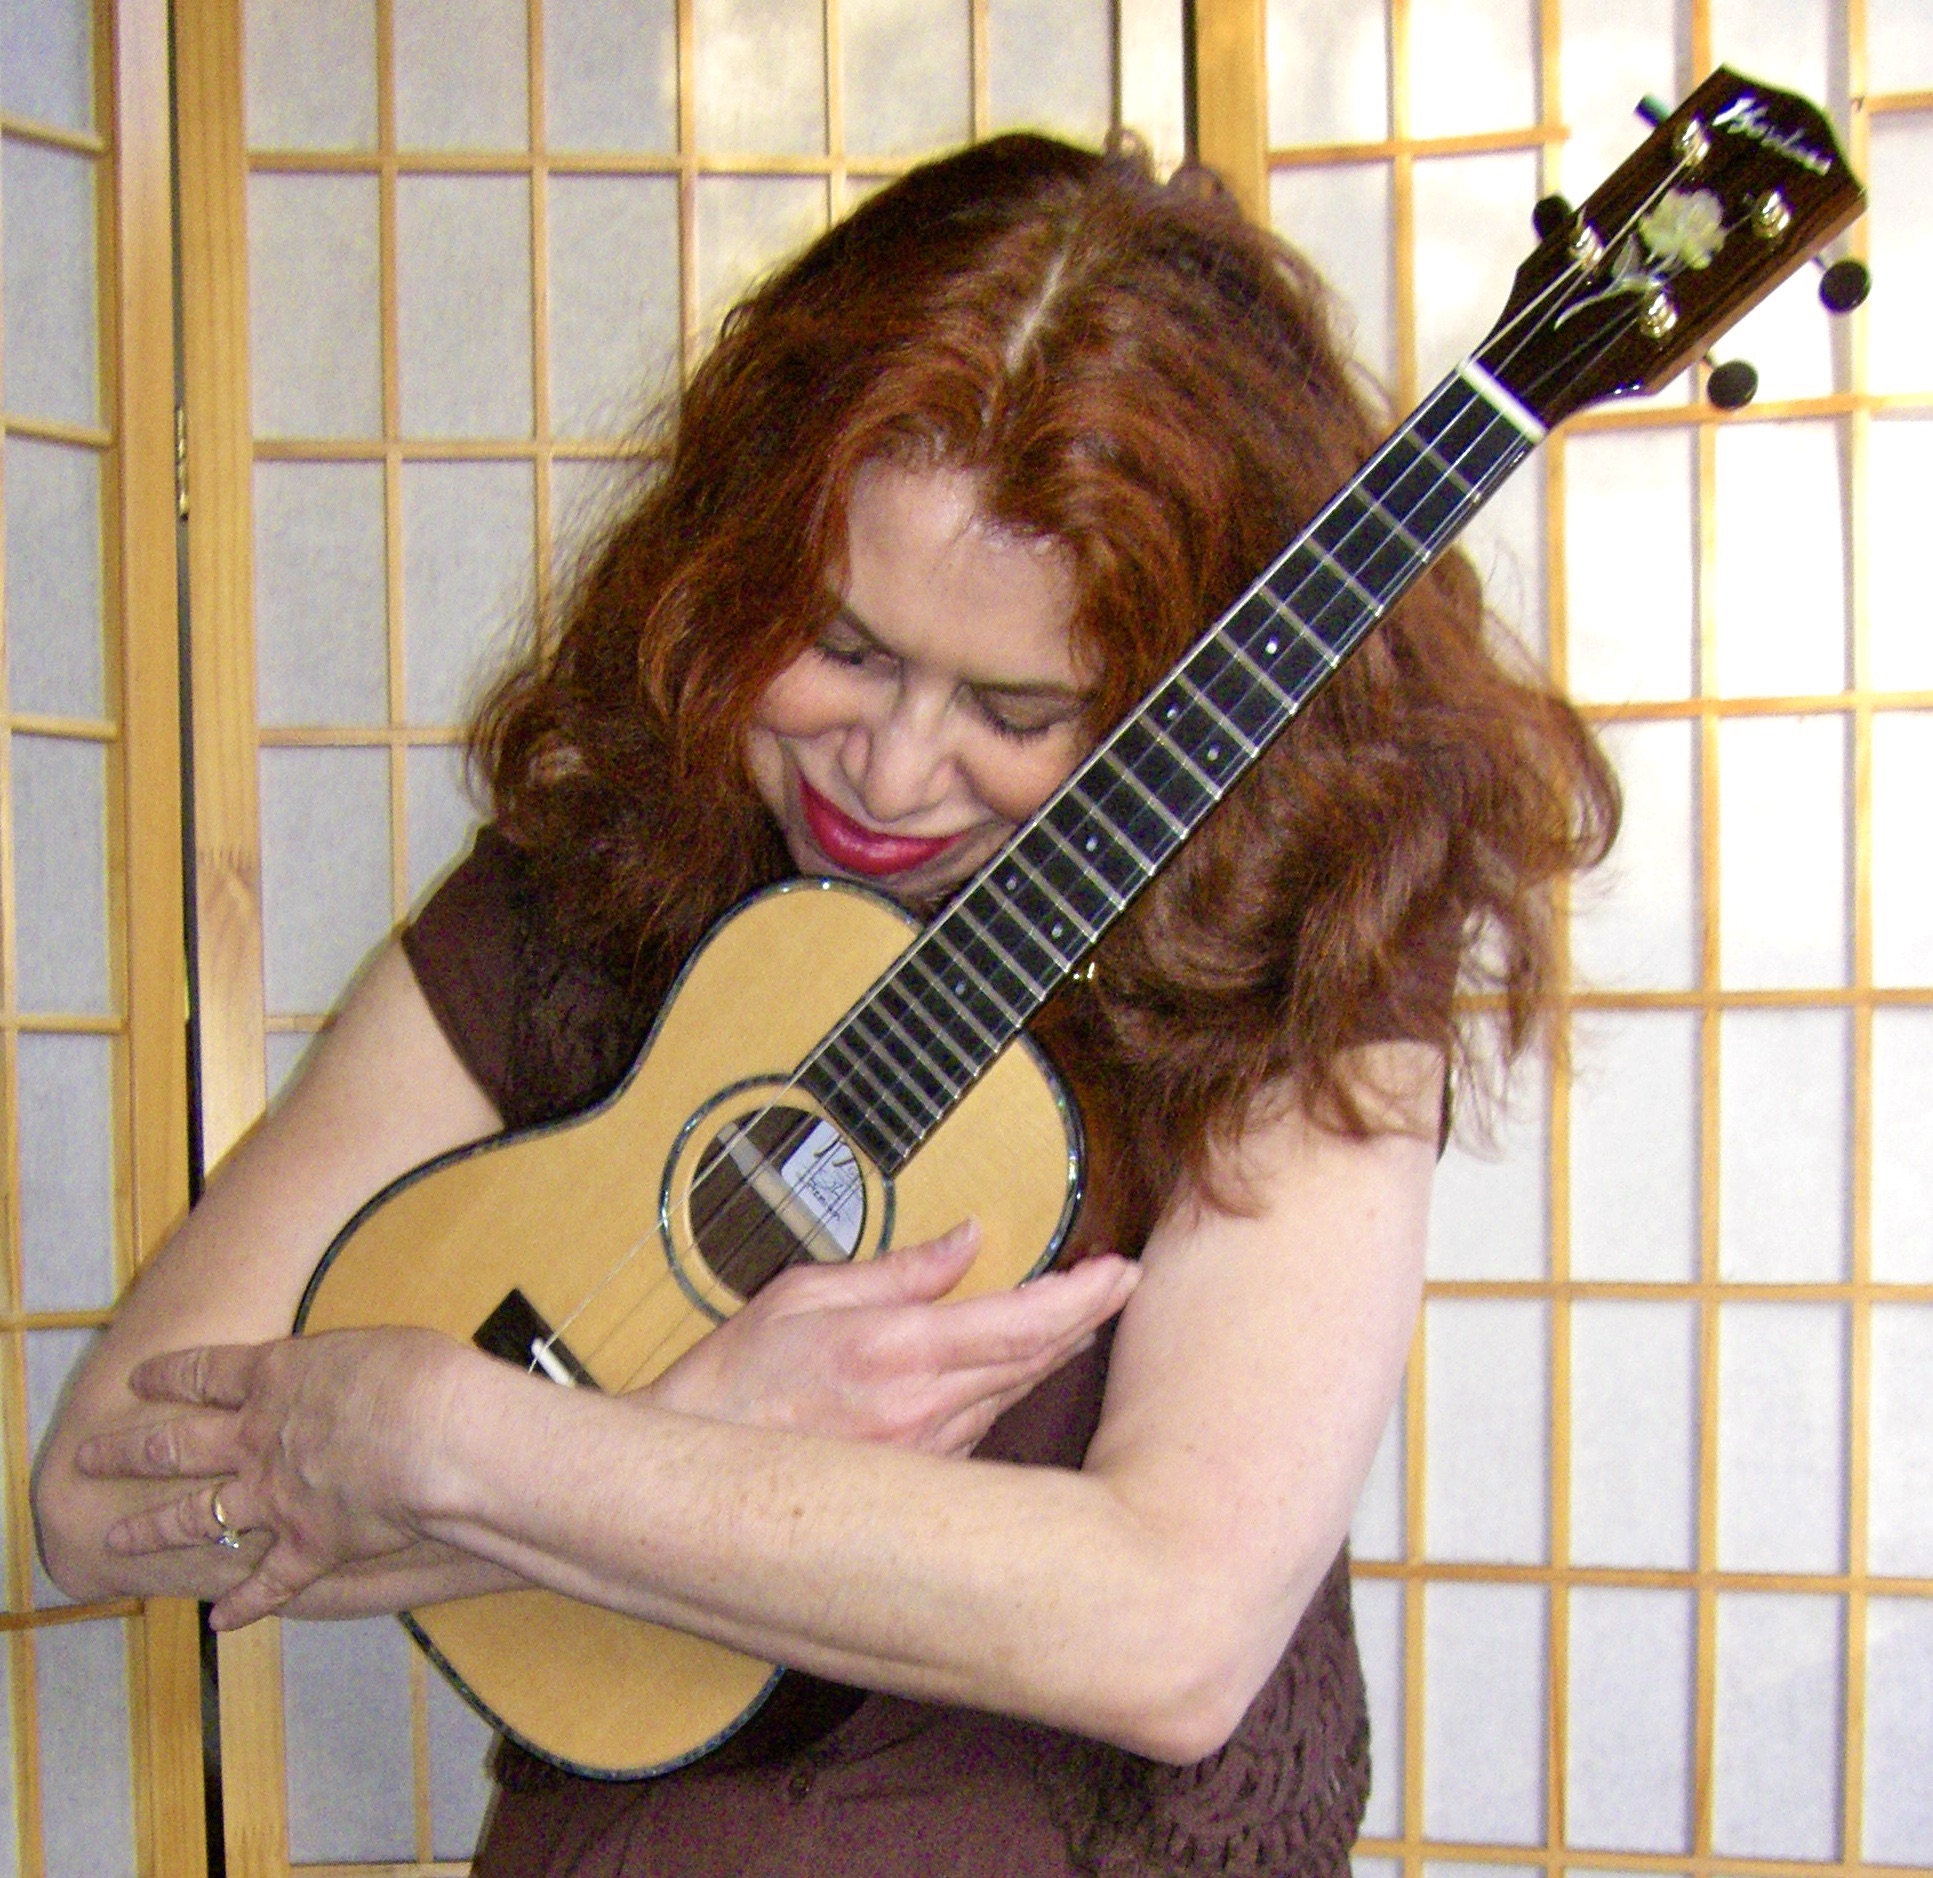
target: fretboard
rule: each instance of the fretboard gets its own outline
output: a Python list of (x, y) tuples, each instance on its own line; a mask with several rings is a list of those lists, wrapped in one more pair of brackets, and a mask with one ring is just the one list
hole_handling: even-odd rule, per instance
[(889, 1175), (897, 1171), (1186, 840), (1532, 448), (1540, 430), (1478, 366), (1466, 364), (1446, 380), (945, 909), (799, 1069), (798, 1080)]

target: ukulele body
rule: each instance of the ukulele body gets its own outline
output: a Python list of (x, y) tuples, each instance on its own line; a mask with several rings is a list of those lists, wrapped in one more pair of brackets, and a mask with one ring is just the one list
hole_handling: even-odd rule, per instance
[[(598, 1107), (572, 1119), (461, 1148), (400, 1178), (352, 1218), (319, 1264), (296, 1319), (299, 1332), (390, 1325), (422, 1326), (517, 1357), (533, 1336), (547, 1344), (540, 1367), (559, 1379), (618, 1393), (649, 1383), (743, 1301), (720, 1273), (733, 1267), (705, 1237), (692, 1191), (707, 1157), (780, 1098), (811, 1121), (815, 1105), (783, 1087), (791, 1073), (917, 935), (917, 924), (893, 902), (844, 881), (792, 881), (762, 893), (727, 917), (683, 969), (626, 1081)], [(621, 1779), (670, 1770), (710, 1750), (755, 1712), (781, 1672), (710, 1642), (535, 1589), (459, 1600), (406, 1614), (404, 1620), (464, 1697), (496, 1726), (546, 1759), (589, 1775)], [(821, 1255), (865, 1257), (937, 1236), (970, 1215), (982, 1224), (981, 1252), (954, 1296), (1008, 1287), (1044, 1268), (1065, 1237), (1080, 1195), (1079, 1117), (1045, 1060), (1027, 1039), (1006, 1051), (890, 1179), (842, 1138), (832, 1152), (848, 1179), (830, 1199), (806, 1183), (803, 1202), (776, 1196)]]

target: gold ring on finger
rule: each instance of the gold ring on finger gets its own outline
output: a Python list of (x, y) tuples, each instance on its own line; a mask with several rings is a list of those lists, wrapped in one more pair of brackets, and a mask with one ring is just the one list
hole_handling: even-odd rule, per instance
[(232, 1526), (223, 1509), (221, 1496), (225, 1486), (233, 1483), (225, 1481), (216, 1486), (211, 1495), (210, 1510), (220, 1530), (212, 1542), (229, 1550), (239, 1550), (241, 1542), (238, 1529)]

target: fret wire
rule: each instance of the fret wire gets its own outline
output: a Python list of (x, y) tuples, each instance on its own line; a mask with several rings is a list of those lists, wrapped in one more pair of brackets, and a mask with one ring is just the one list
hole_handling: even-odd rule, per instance
[(1152, 714), (1148, 712), (1141, 720), (1154, 738), (1164, 745), (1194, 777), (1211, 799), (1211, 804), (1218, 804), (1224, 798), (1225, 788), (1196, 764), (1184, 746), (1171, 737)]
[(955, 906), (948, 918), (956, 918), (973, 929), (980, 939), (1005, 962), (1014, 975), (1020, 979), (1036, 1002), (1044, 1000), (1047, 991), (1036, 983), (1007, 946), (996, 937), (971, 906), (972, 896), (968, 896)]
[(1423, 542), (1419, 541), (1400, 518), (1379, 498), (1371, 494), (1359, 482), (1343, 493), (1356, 495), (1363, 505), (1382, 519), (1386, 527), (1401, 538), (1418, 560), (1427, 559), (1429, 551)]
[[(916, 943), (872, 1001), (884, 1012), (883, 999), (895, 991), (904, 999), (909, 1015), (928, 1018), (927, 1044), (943, 1046), (945, 1053), (956, 1061), (958, 1068), (950, 1071), (915, 1038), (912, 1048), (943, 1085), (954, 1090), (954, 1100), (974, 1081), (980, 1067), (925, 999), (910, 983), (915, 972), (926, 972), (928, 989), (945, 989), (932, 978), (931, 963), (920, 944)], [(886, 1013), (886, 1020), (898, 1034), (908, 1034), (904, 1022)], [(954, 1004), (948, 993), (947, 1004)]]
[[(929, 1053), (914, 1034), (890, 1015), (877, 996), (858, 1009), (846, 1030), (856, 1034), (858, 1047), (853, 1049), (855, 1069), (875, 1085), (916, 1130), (927, 1125), (892, 1092), (901, 1088), (923, 1107), (930, 1107), (936, 1121), (965, 1086)], [(945, 1101), (937, 1101), (892, 1058), (890, 1040), (897, 1040), (945, 1093)], [(884, 1026), (884, 1035), (870, 1034), (870, 1026)], [(883, 1063), (885, 1075), (872, 1066)]]
[[(965, 948), (954, 948), (943, 926), (934, 935), (935, 944), (947, 948), (955, 958), (959, 969), (970, 972), (974, 982), (999, 1008), (1004, 1017), (1017, 1028), (1024, 1024), (1027, 1012), (1014, 1010), (990, 978), (974, 969)], [(973, 923), (963, 907), (958, 907), (948, 916), (947, 925), (957, 916), (965, 923)], [(995, 942), (986, 940), (998, 960), (1008, 964), (1003, 949)], [(1023, 983), (1028, 982), (1024, 974), (1012, 968)]]
[[(851, 1023), (843, 1027), (822, 1048), (821, 1055), (843, 1043), (853, 1061), (844, 1070), (835, 1066), (837, 1086), (842, 1094), (852, 1087), (860, 1110), (878, 1118), (882, 1107), (897, 1110), (903, 1121), (918, 1133), (931, 1122), (922, 1122), (899, 1098), (903, 1090), (922, 1103), (931, 1102), (919, 1085), (897, 1076), (882, 1076), (872, 1065), (873, 1052), (880, 1047), (867, 1039), (863, 1050), (855, 1048), (847, 1034), (855, 1028), (861, 1028), (867, 1007), (863, 1007)], [(869, 1095), (857, 1084), (870, 1085), (873, 1093)], [(937, 1108), (932, 1119), (936, 1120), (946, 1110)], [(885, 1060), (888, 1071), (895, 1067), (888, 1056)], [(940, 1078), (943, 1086), (948, 1086), (945, 1078)]]
[(1074, 851), (1050, 819), (1045, 819), (1039, 824), (1075, 865), (1096, 883), (1117, 914), (1125, 909), (1126, 904), (1114, 891), (1110, 883), (1096, 870), (1088, 867), (1084, 859)]
[[(1033, 882), (1035, 886), (1057, 905), (1083, 936), (1083, 951), (1094, 943), (1099, 935), (1072, 905), (1062, 897), (1047, 877), (1028, 860), (1020, 843), (1017, 839), (1009, 855), (1010, 861)], [(1069, 959), (1065, 964), (1070, 968), (1074, 959)]]
[[(1313, 647), (1332, 673), (1339, 665), (1340, 657), (1324, 638), (1302, 620), (1264, 578), (1257, 583), (1257, 589), (1275, 614), (1300, 637)], [(1288, 556), (1276, 564), (1277, 568), (1285, 566)]]
[[(1276, 708), (1293, 715), (1295, 701), (1231, 634), (1223, 633), (1222, 637), (1234, 658), (1249, 671), (1255, 681), (1275, 702)], [(1257, 586), (1278, 612), (1272, 591), (1264, 581)], [(1298, 632), (1321, 648), (1321, 642), (1297, 623)]]
[(1174, 836), (1177, 844), (1187, 839), (1191, 831), (1189, 826), (1179, 821), (1157, 792), (1136, 773), (1130, 764), (1116, 764), (1116, 771), (1153, 809)]
[[(931, 981), (944, 997), (949, 1006), (960, 1014), (985, 1045), (991, 1055), (997, 1055), (1009, 1039), (997, 1037), (986, 1029), (969, 1005), (964, 1002), (964, 993), (958, 992), (941, 977)], [(931, 973), (931, 960), (919, 957), (920, 948), (916, 948), (915, 959)], [(967, 1063), (967, 1067), (973, 1075), (977, 1075), (980, 1067)], [(948, 1042), (956, 1041), (948, 1034)]]
[[(1104, 830), (1114, 836), (1144, 874), (1152, 875), (1160, 861), (1145, 854), (1129, 832), (1118, 823), (1103, 806), (1099, 797), (1083, 792), (1073, 798), (1082, 802), (1088, 814), (1101, 823)], [(1116, 778), (1126, 775), (1125, 769), (1104, 752), (1098, 752), (1096, 763), (1088, 765), (1088, 773), (1098, 766), (1099, 760), (1106, 757)]]
[[(1353, 590), (1372, 614), (1379, 616), (1385, 609), (1385, 603), (1367, 590), (1348, 568), (1312, 539), (1308, 544), (1309, 550), (1317, 559), (1331, 569), (1343, 582), (1347, 588)], [(1355, 531), (1353, 527), (1343, 539), (1347, 541)]]
[(1185, 666), (1175, 674), (1175, 680), (1211, 715), (1218, 721), (1251, 759), (1258, 754), (1257, 748), (1220, 710), (1199, 686), (1189, 677)]

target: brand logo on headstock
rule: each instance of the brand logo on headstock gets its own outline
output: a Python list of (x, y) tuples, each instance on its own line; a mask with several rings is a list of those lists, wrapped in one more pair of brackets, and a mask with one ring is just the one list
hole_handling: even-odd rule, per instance
[(1756, 96), (1746, 93), (1737, 98), (1713, 119), (1714, 126), (1748, 138), (1787, 157), (1816, 175), (1825, 176), (1831, 173), (1832, 162), (1805, 142), (1798, 133), (1781, 129), (1771, 122), (1762, 103)]

